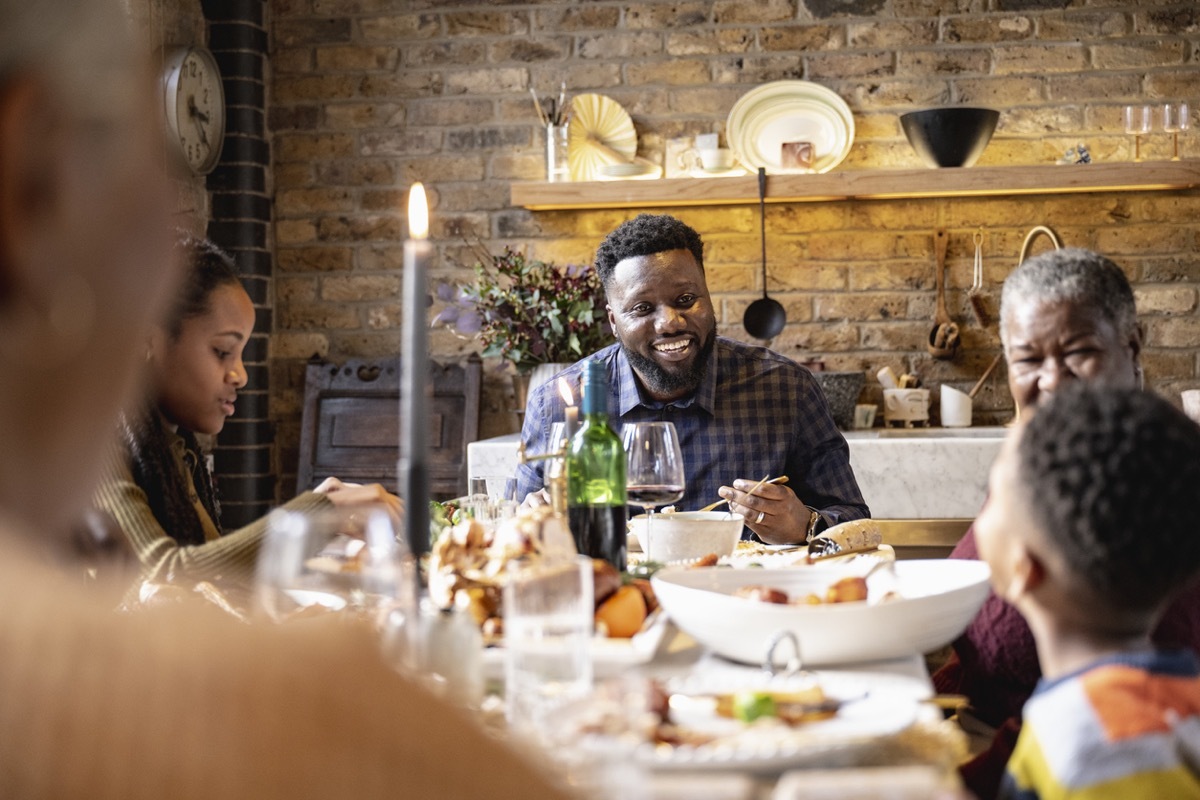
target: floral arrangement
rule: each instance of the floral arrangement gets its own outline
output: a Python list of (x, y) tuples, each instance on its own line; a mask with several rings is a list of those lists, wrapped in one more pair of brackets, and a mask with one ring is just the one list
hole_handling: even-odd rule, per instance
[(525, 374), (542, 363), (572, 363), (615, 341), (604, 308), (603, 290), (598, 276), (591, 267), (571, 265), (561, 270), (552, 263), (527, 258), (523, 253), (506, 246), (504, 252), (474, 265), (476, 280), (474, 284), (458, 286), (442, 284), (437, 287), (437, 299), (447, 304), (434, 318), (433, 326), (446, 326), (463, 336), (477, 336), (484, 344), (483, 357), (499, 357), (511, 363), (519, 374)]

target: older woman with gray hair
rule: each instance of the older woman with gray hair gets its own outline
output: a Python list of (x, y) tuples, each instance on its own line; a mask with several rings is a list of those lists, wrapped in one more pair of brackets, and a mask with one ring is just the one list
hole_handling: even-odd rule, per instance
[[(1086, 249), (1068, 248), (1044, 253), (1023, 262), (1005, 281), (1001, 299), (1000, 333), (1008, 370), (1008, 384), (1019, 414), (1029, 413), (1068, 383), (1080, 381), (1095, 385), (1126, 388), (1142, 386), (1142, 330), (1137, 320), (1133, 291), (1123, 271), (1109, 259)], [(970, 699), (972, 716), (997, 730), (990, 747), (961, 769), (966, 784), (982, 799), (994, 797), (1020, 728), (1020, 710), (1042, 675), (1032, 634), (1019, 612), (1002, 598), (990, 593), (978, 615), (954, 646), (954, 658), (933, 677), (938, 691), (964, 694)], [(1153, 637), (1158, 644), (1200, 647), (1200, 586), (1193, 586), (1177, 599), (1160, 620)], [(973, 560), (979, 557), (973, 530), (969, 530), (951, 556)]]

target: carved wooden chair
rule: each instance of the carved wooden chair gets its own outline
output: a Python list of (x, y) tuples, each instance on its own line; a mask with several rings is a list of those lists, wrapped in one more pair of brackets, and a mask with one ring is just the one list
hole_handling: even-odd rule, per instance
[[(397, 491), (397, 464), (399, 452), (399, 414), (403, 413), (399, 399), (399, 361), (395, 358), (376, 361), (351, 360), (340, 366), (324, 361), (311, 361), (307, 367), (297, 483), (297, 491), (306, 491), (330, 475), (355, 483), (380, 483), (391, 491)], [(474, 355), (466, 363), (446, 365), (430, 362), (431, 397), (429, 406), (430, 438), (429, 466), (431, 495), (436, 499), (446, 499), (466, 494), (467, 445), (478, 437), (481, 384), (481, 361)]]

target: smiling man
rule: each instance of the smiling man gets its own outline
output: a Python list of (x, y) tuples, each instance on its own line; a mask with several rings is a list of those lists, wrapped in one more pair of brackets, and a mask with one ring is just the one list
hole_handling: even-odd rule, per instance
[[(795, 543), (831, 525), (869, 515), (848, 461), (848, 446), (833, 421), (822, 391), (806, 369), (773, 351), (717, 336), (714, 310), (705, 279), (702, 242), (695, 230), (671, 216), (640, 215), (614, 230), (597, 249), (595, 266), (607, 294), (607, 314), (618, 342), (590, 356), (607, 366), (614, 426), (643, 421), (671, 421), (679, 432), (688, 483), (679, 509), (694, 509), (723, 497), (745, 517), (749, 530), (768, 543)], [(557, 379), (538, 388), (529, 397), (522, 436), (529, 453), (547, 451), (551, 423), (564, 419), (564, 402), (556, 390)], [(519, 493), (526, 494), (542, 489), (544, 461), (519, 466)], [(745, 493), (765, 475), (788, 475), (789, 485), (763, 485), (753, 497)], [(577, 394), (584, 361), (561, 372)]]

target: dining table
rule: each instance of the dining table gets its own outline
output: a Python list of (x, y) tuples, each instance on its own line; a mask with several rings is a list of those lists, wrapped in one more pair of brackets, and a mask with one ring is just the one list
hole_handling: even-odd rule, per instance
[[(822, 723), (812, 723), (811, 734), (776, 743), (768, 739), (732, 747), (640, 746), (592, 753), (590, 758), (572, 758), (579, 742), (565, 741), (558, 731), (548, 735), (553, 741), (530, 745), (536, 757), (569, 764), (587, 763), (592, 778), (569, 777), (572, 784), (600, 781), (597, 795), (644, 800), (792, 800), (799, 797), (924, 798), (938, 792), (951, 797), (960, 789), (955, 766), (967, 753), (967, 737), (934, 701), (934, 689), (924, 656), (914, 654), (898, 658), (818, 667), (803, 671), (803, 680), (821, 685), (829, 694), (848, 698), (839, 714), (850, 717), (839, 726), (822, 729)], [(763, 665), (740, 663), (717, 655), (677, 628), (667, 616), (659, 615), (644, 631), (627, 643), (612, 642), (595, 650), (596, 693), (615, 683), (654, 681), (666, 691), (703, 693), (740, 687), (765, 686), (797, 676), (769, 675)], [(486, 725), (503, 735), (503, 653), (498, 647), (484, 662), (489, 694), (480, 713)], [(596, 770), (607, 776), (597, 780)]]

